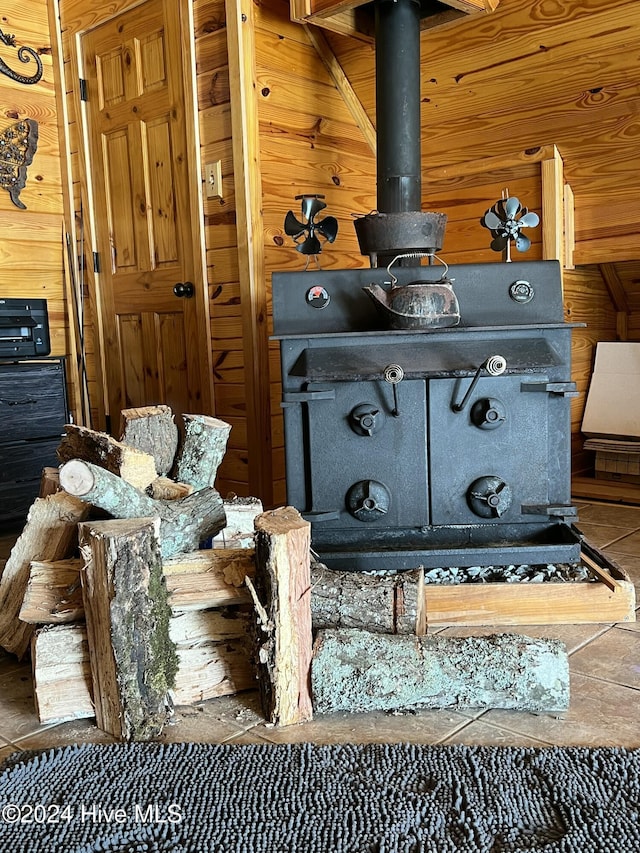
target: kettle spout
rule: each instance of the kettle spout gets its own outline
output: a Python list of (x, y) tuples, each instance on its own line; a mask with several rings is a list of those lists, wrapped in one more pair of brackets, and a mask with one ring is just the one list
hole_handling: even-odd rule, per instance
[(367, 293), (376, 304), (379, 307), (387, 311), (389, 311), (391, 307), (390, 303), (389, 294), (386, 290), (376, 283), (372, 283), (362, 288), (363, 291)]

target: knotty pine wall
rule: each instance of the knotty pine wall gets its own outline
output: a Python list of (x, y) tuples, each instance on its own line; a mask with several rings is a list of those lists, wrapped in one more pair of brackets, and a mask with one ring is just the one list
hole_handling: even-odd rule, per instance
[[(0, 189), (0, 226), (2, 233), (0, 248), (0, 298), (43, 298), (47, 300), (51, 339), (51, 355), (62, 356), (70, 353), (68, 314), (70, 307), (66, 298), (64, 270), (64, 224), (56, 95), (52, 63), (52, 43), (49, 28), (46, 0), (32, 0), (27, 4), (13, 0), (7, 0), (3, 5), (0, 27), (5, 35), (15, 35), (16, 47), (0, 44), (0, 56), (12, 70), (29, 77), (36, 73), (35, 62), (21, 63), (16, 56), (21, 45), (31, 47), (38, 53), (43, 65), (43, 75), (39, 82), (32, 84), (17, 83), (5, 74), (0, 74), (0, 135), (19, 120), (30, 118), (38, 122), (38, 145), (32, 164), (28, 167), (26, 184), (19, 197), (26, 206), (24, 211), (14, 205), (7, 191)], [(74, 365), (70, 360), (66, 367), (71, 408), (75, 407), (76, 386)]]

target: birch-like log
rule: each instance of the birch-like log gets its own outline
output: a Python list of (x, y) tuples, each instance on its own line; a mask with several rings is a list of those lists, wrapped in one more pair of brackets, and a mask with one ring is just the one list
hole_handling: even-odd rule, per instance
[(566, 711), (569, 705), (569, 668), (566, 650), (560, 641), (510, 634), (501, 634), (485, 637), (471, 637), (382, 635), (356, 629), (329, 629), (318, 633), (314, 646), (312, 669), (313, 702), (316, 713), (343, 711), (360, 712), (376, 710), (388, 711), (423, 708), (500, 708), (534, 711)]
[(257, 613), (256, 641), (260, 691), (265, 717), (275, 724), (286, 725), (311, 719), (313, 714), (310, 691), (310, 666), (312, 646), (310, 571), (310, 526), (293, 507), (284, 507), (266, 512), (256, 518), (256, 566), (255, 585), (248, 579)]
[(178, 429), (174, 421), (172, 410), (167, 405), (157, 405), (121, 410), (121, 441), (154, 457), (157, 474), (161, 476), (167, 475), (173, 466), (178, 444)]
[(33, 560), (57, 560), (65, 558), (72, 553), (77, 543), (77, 524), (88, 516), (90, 506), (65, 492), (59, 492), (46, 498), (37, 498), (30, 508), (23, 531), (13, 547), (0, 578), (0, 645), (21, 659), (29, 646), (33, 626), (20, 620), (19, 615), (30, 573), (30, 565)]
[(169, 636), (170, 611), (167, 592), (162, 576), (162, 564), (158, 539), (159, 523), (157, 519), (131, 519), (86, 523), (79, 526), (80, 543), (84, 564), (81, 575), (97, 725), (105, 731), (122, 740), (146, 740), (159, 734), (170, 716), (171, 706), (169, 691), (174, 686), (178, 663), (175, 647)]
[(146, 489), (157, 476), (154, 458), (150, 455), (120, 442), (105, 433), (75, 425), (65, 425), (66, 434), (62, 439), (57, 450), (58, 457), (63, 463), (75, 459), (80, 459), (103, 468), (141, 490)]
[(179, 552), (196, 550), (202, 542), (218, 533), (226, 524), (223, 502), (217, 491), (211, 488), (203, 489), (179, 500), (156, 501), (133, 487), (125, 481), (102, 468), (80, 460), (71, 460), (60, 469), (60, 483), (67, 492), (105, 510), (116, 518), (128, 518), (159, 517), (161, 522), (160, 529), (161, 551), (163, 558)]
[(185, 433), (182, 447), (178, 455), (176, 478), (179, 482), (190, 484), (197, 490), (213, 486), (218, 468), (224, 456), (231, 427), (228, 423), (213, 417), (202, 415), (183, 414)]

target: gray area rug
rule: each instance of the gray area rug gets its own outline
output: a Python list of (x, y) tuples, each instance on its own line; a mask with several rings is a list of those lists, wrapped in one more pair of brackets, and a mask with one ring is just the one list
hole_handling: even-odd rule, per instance
[(614, 748), (532, 748), (398, 745), (335, 746), (295, 745), (124, 744), (72, 746), (38, 753), (12, 755), (0, 769), (0, 851), (95, 853), (99, 851), (171, 851), (175, 853), (301, 853), (503, 853), (575, 853), (640, 851), (640, 752)]

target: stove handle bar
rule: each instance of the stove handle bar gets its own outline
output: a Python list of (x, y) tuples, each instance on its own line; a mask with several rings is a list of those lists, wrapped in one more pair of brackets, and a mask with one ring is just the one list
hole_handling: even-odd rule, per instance
[(570, 504), (523, 504), (521, 507), (521, 514), (544, 515), (551, 517), (557, 517), (565, 519), (572, 518), (577, 518), (577, 511), (576, 507)]
[(283, 393), (282, 398), (281, 407), (285, 407), (294, 405), (298, 405), (304, 402), (311, 402), (321, 400), (335, 400), (335, 389), (320, 390), (296, 392), (289, 392)]
[(466, 392), (462, 400), (458, 403), (452, 403), (451, 409), (457, 414), (463, 411), (471, 396), (484, 370), (491, 376), (498, 376), (504, 373), (507, 367), (506, 359), (500, 355), (491, 355), (478, 367), (469, 387)]
[(521, 383), (521, 392), (540, 392), (563, 397), (572, 398), (579, 397), (580, 393), (577, 389), (576, 383), (572, 381), (564, 382), (525, 382)]

